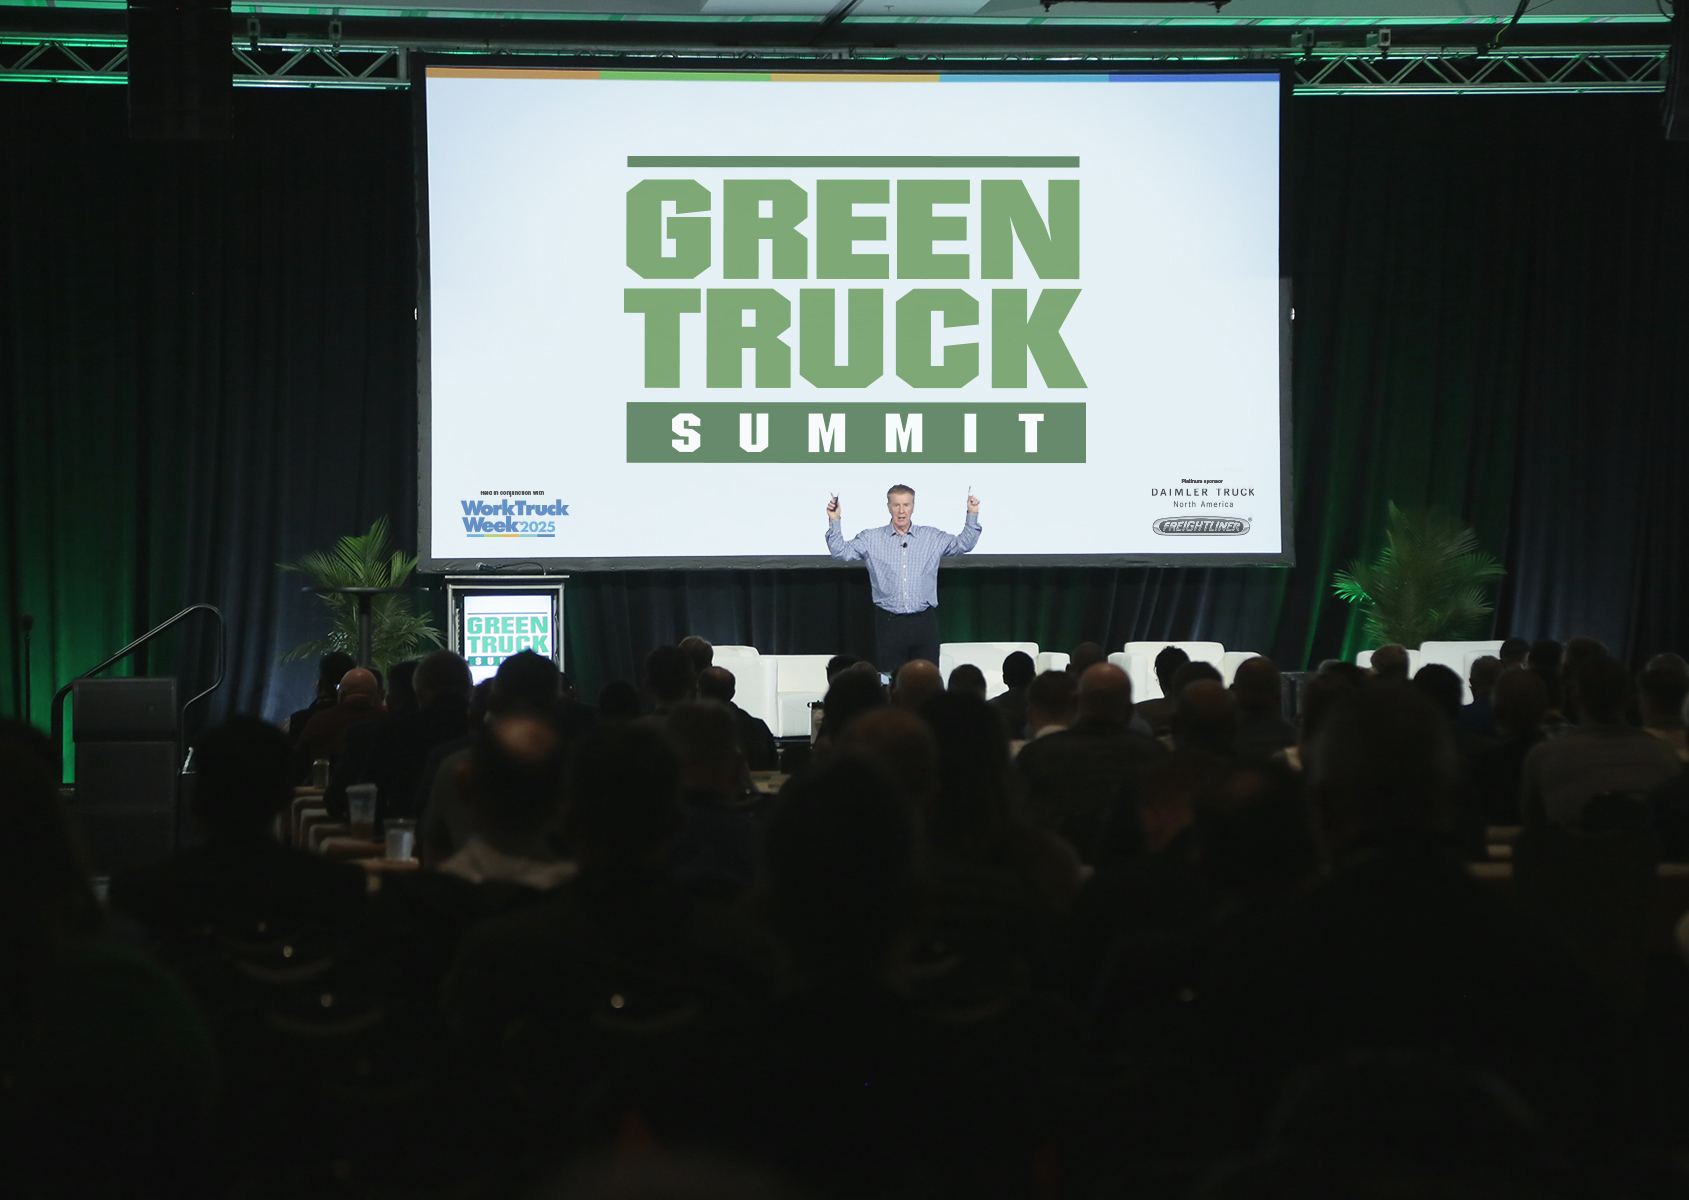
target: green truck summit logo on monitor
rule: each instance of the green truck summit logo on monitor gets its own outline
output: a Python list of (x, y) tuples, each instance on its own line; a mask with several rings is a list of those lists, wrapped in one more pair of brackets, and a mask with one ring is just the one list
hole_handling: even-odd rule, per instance
[[(1080, 278), (1080, 182), (1076, 179), (922, 178), (922, 168), (1077, 169), (1079, 159), (1063, 157), (629, 157), (629, 168), (805, 168), (805, 179), (725, 179), (713, 190), (694, 178), (642, 178), (626, 192), (626, 265), (648, 285), (624, 288), (623, 311), (643, 321), (642, 385), (647, 390), (677, 389), (698, 376), (701, 364), (683, 362), (684, 322), (701, 322), (703, 383), (708, 390), (791, 389), (795, 374), (817, 389), (859, 391), (890, 375), (916, 393), (878, 391), (874, 402), (831, 399), (810, 402), (651, 400), (627, 404), (627, 461), (1085, 462), (1085, 403), (1048, 401), (1028, 387), (1033, 371), (1047, 389), (1085, 389), (1087, 383), (1062, 329), (1082, 295), (1079, 286), (1013, 286), (1017, 244), (1039, 282)], [(829, 167), (855, 174), (886, 167), (886, 178), (823, 178)], [(964, 401), (952, 394), (980, 378), (987, 396)], [(713, 268), (722, 286), (685, 286)], [(962, 341), (983, 316), (989, 321), (989, 335)], [(936, 345), (938, 324), (959, 340)], [(810, 234), (797, 229), (813, 216)]]

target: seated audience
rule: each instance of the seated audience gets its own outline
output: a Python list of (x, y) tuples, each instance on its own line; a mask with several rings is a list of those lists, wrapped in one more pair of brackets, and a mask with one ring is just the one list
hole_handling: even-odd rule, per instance
[(1061, 671), (1049, 671), (1038, 675), (1027, 689), (1026, 741), (1031, 741), (1070, 728), (1078, 718), (1077, 691), (1073, 676)]
[(1518, 826), (1522, 824), (1520, 805), (1525, 757), (1545, 738), (1541, 727), (1548, 705), (1548, 691), (1540, 674), (1519, 667), (1500, 674), (1492, 689), (1492, 707), (1497, 743), (1476, 753), (1471, 762), (1471, 776), (1490, 826)]
[(1370, 669), (1373, 676), (1380, 679), (1393, 679), (1404, 682), (1408, 680), (1410, 668), (1409, 653), (1405, 647), (1397, 643), (1390, 643), (1379, 647), (1373, 652)]
[(694, 676), (713, 665), (713, 645), (707, 640), (695, 634), (682, 638), (678, 646), (688, 657)]
[(1265, 657), (1257, 656), (1240, 663), (1231, 685), (1236, 698), (1238, 729), (1236, 756), (1243, 761), (1263, 761), (1295, 743), (1295, 731), (1283, 716), (1282, 676), (1274, 663)]
[(1191, 661), (1187, 652), (1170, 644), (1157, 654), (1153, 666), (1162, 693), (1160, 697), (1141, 701), (1135, 707), (1137, 716), (1147, 723), (1153, 736), (1164, 736), (1170, 726), (1176, 689), (1175, 675)]
[(479, 731), (468, 764), (461, 766), (462, 788), (474, 830), (462, 848), (439, 864), (438, 871), (475, 883), (516, 883), (544, 891), (571, 878), (576, 867), (558, 852), (556, 841), (563, 797), (563, 774), (567, 756), (566, 743), (547, 721), (538, 716), (514, 715), (494, 719)]
[(1089, 668), (1078, 682), (1078, 721), (1070, 728), (1027, 743), (1015, 761), (1027, 789), (1029, 814), (1037, 825), (1063, 838), (1078, 851), (1083, 862), (1095, 862), (1104, 820), (1123, 786), (1134, 785), (1147, 767), (1167, 751), (1156, 740), (1131, 731), (1132, 706), (1130, 681), (1125, 671), (1105, 662)]
[(419, 664), (418, 660), (408, 660), (392, 666), (388, 673), (386, 701), (387, 712), (398, 713), (413, 711), (418, 704), (414, 688), (414, 675)]
[(924, 829), (933, 858), (990, 869), (1017, 879), (1029, 894), (1051, 908), (1065, 907), (1079, 885), (1079, 861), (1072, 848), (1053, 835), (1026, 822), (1018, 812), (1020, 780), (1010, 767), (1006, 736), (1000, 718), (981, 698), (963, 693), (947, 692), (930, 698), (919, 711), (936, 739), (938, 789), (924, 809)]
[(1177, 693), (1168, 741), (1175, 751), (1196, 752), (1224, 759), (1234, 755), (1239, 731), (1239, 722), (1236, 696), (1217, 680), (1200, 678), (1184, 685)]
[(1526, 667), (1531, 644), (1527, 639), (1519, 637), (1509, 637), (1503, 641), (1499, 653), (1499, 661), (1503, 669)]
[(119, 872), (110, 880), (110, 906), (137, 922), (156, 942), (208, 928), (245, 932), (262, 925), (274, 930), (331, 930), (343, 927), (362, 911), (367, 891), (363, 870), (278, 843), (270, 831), (277, 815), (288, 809), (293, 795), (292, 755), (285, 734), (256, 717), (235, 716), (203, 734), (196, 745), (191, 807), (203, 840), (153, 864)]
[(1147, 944), (1195, 938), (1210, 918), (1215, 899), (1209, 884), (1198, 871), (1195, 838), (1191, 828), (1195, 798), (1225, 766), (1225, 759), (1194, 751), (1177, 751), (1163, 756), (1145, 772), (1141, 785), (1125, 795), (1112, 813), (1105, 835), (1105, 851), (1098, 856), (1095, 876), (1084, 887), (1075, 905), (1069, 937), (1069, 980), (1076, 996), (1085, 996), (1113, 956), (1133, 957), (1141, 968), (1147, 965), (1141, 956), (1122, 948), (1143, 949)]
[[(828, 743), (836, 743), (852, 720), (862, 714), (887, 704), (886, 690), (877, 672), (848, 669), (833, 677), (823, 702), (823, 723), (820, 736)], [(932, 668), (935, 677), (937, 668)]]
[(893, 705), (917, 711), (928, 698), (943, 691), (943, 678), (937, 666), (925, 660), (917, 659), (904, 664), (893, 676), (890, 700)]
[(1460, 728), (1469, 732), (1492, 737), (1494, 730), (1491, 691), (1503, 668), (1500, 659), (1494, 656), (1484, 655), (1475, 660), (1470, 669), (1468, 682), (1473, 700), (1461, 707), (1459, 721)]
[(554, 724), (565, 739), (572, 741), (584, 736), (596, 726), (597, 716), (592, 707), (580, 701), (575, 683), (568, 672), (560, 670), (558, 678), (558, 696), (555, 706)]
[(1036, 675), (1036, 666), (1031, 656), (1022, 651), (1014, 651), (1004, 658), (1001, 670), (1005, 690), (988, 702), (1002, 714), (1011, 740), (1018, 741), (1026, 738), (1026, 714), (1028, 690)]
[(975, 697), (983, 702), (986, 698), (987, 685), (984, 673), (976, 665), (964, 663), (953, 669), (947, 684), (947, 690)]
[(734, 704), (736, 677), (725, 668), (711, 666), (698, 673), (697, 688), (699, 698), (723, 705), (731, 714), (738, 743), (745, 757), (747, 768), (752, 771), (772, 771), (778, 769), (778, 750), (776, 740), (765, 722)]
[(338, 701), (338, 687), (345, 674), (357, 666), (355, 659), (345, 651), (330, 651), (320, 658), (314, 698), (311, 705), (290, 715), (285, 724), (290, 740), (296, 745), (311, 718), (319, 712), (334, 708)]
[(679, 763), (684, 820), (670, 857), (676, 877), (684, 885), (735, 894), (751, 886), (757, 878), (760, 831), (748, 812), (746, 767), (730, 709), (711, 700), (675, 706), (664, 726), (665, 736)]
[(825, 671), (827, 680), (831, 682), (834, 677), (841, 672), (859, 664), (864, 661), (855, 655), (844, 653), (832, 656), (826, 665)]
[(1481, 861), (1487, 858), (1487, 824), (1482, 797), (1474, 775), (1474, 763), (1477, 758), (1495, 747), (1496, 738), (1471, 732), (1459, 726), (1463, 688), (1459, 677), (1452, 669), (1441, 664), (1431, 663), (1421, 668), (1414, 676), (1412, 686), (1429, 700), (1448, 724), (1457, 755), (1458, 781), (1450, 795), (1450, 849), (1469, 861)]
[(1076, 684), (1079, 679), (1090, 667), (1107, 661), (1107, 654), (1103, 646), (1095, 642), (1087, 641), (1076, 645), (1070, 654), (1067, 672)]
[(1576, 728), (1531, 749), (1524, 761), (1521, 806), (1526, 824), (1548, 821), (1567, 826), (1579, 826), (1587, 803), (1597, 796), (1630, 796), (1640, 807), (1647, 793), (1679, 774), (1683, 766), (1673, 748), (1624, 721), (1633, 691), (1630, 673), (1610, 656), (1586, 657), (1574, 678), (1575, 702), (1580, 721)]
[(1637, 689), (1643, 730), (1674, 750), (1681, 761), (1689, 762), (1689, 739), (1682, 713), (1685, 700), (1689, 698), (1689, 675), (1665, 666), (1646, 669), (1637, 678)]
[(1548, 705), (1541, 727), (1546, 737), (1557, 737), (1570, 730), (1573, 726), (1563, 687), (1561, 666), (1564, 654), (1564, 646), (1554, 639), (1544, 639), (1533, 643), (1527, 657), (1527, 668), (1538, 674), (1545, 684), (1548, 698)]
[[(616, 978), (640, 1000), (646, 987), (680, 992), (686, 1001), (711, 1010), (772, 995), (773, 957), (765, 941), (734, 912), (681, 889), (671, 868), (671, 851), (685, 824), (678, 764), (664, 737), (649, 727), (609, 727), (582, 741), (570, 771), (564, 831), (579, 868), (577, 876), (536, 904), (480, 923), (463, 937), (445, 988), (445, 1007), (476, 1042), (495, 1045), (515, 1022), (540, 1014), (568, 1028), (602, 1019), (598, 1010), (613, 998), (598, 991), (605, 976)], [(685, 727), (684, 708), (668, 728)], [(556, 1063), (550, 1069), (564, 1073), (569, 1064)]]
[(1297, 718), (1297, 744), (1282, 751), (1282, 760), (1294, 770), (1306, 772), (1313, 756), (1315, 740), (1325, 717), (1340, 698), (1360, 685), (1368, 678), (1356, 668), (1354, 672), (1323, 670), (1312, 679), (1304, 681), (1299, 692)]
[(1333, 864), (1331, 873), (1305, 899), (1219, 964), (1205, 1000), (1213, 1040), (1209, 1044), (1263, 1105), (1291, 1067), (1364, 1051), (1436, 1053), (1450, 1063), (1491, 1071), (1543, 1106), (1564, 1114), (1581, 1112), (1608, 1022), (1597, 996), (1564, 952), (1499, 896), (1441, 851), (1458, 764), (1447, 721), (1416, 689), (1378, 686), (1346, 691), (1322, 721), (1310, 765), (1310, 787)]
[[(208, 1172), (219, 1071), (213, 1047), (193, 1002), (180, 983), (137, 950), (104, 936), (102, 913), (60, 803), (40, 735), (9, 723), (0, 727), (0, 1067), (4, 1193), (20, 1197), (180, 1196), (214, 1194)], [(282, 792), (290, 792), (290, 745), (283, 731), (256, 721), (272, 739), (268, 760)]]
[(655, 647), (647, 656), (644, 665), (647, 692), (651, 701), (653, 714), (660, 719), (672, 708), (695, 698), (696, 674), (691, 656), (675, 644)]
[(911, 1195), (988, 1197), (1024, 1195), (1042, 1136), (1036, 1077), (960, 1031), (919, 1018), (897, 984), (919, 920), (924, 875), (915, 815), (890, 778), (861, 757), (840, 755), (792, 778), (772, 819), (766, 852), (772, 917), (793, 958), (792, 983), (771, 1010), (725, 1024), (625, 1084), (620, 1127), (636, 1125), (659, 1147), (702, 1145), (779, 1168), (797, 1186), (837, 1195), (880, 1195), (894, 1179), (897, 1191)]
[(342, 753), (347, 730), (355, 725), (379, 716), (385, 711), (379, 682), (374, 672), (361, 668), (355, 668), (342, 677), (335, 706), (318, 711), (308, 722), (304, 731), (296, 740), (296, 780), (308, 781), (313, 763), (318, 759), (334, 760)]
[(469, 706), (473, 686), (468, 666), (462, 658), (449, 650), (432, 652), (421, 661), (413, 678), (419, 706), (412, 712), (384, 715), (349, 729), (344, 752), (334, 766), (325, 802), (331, 813), (343, 821), (347, 815), (345, 788), (352, 784), (374, 783), (377, 787), (377, 820), (417, 817), (423, 772), (433, 751), (442, 744), (463, 736), (470, 729)]
[(625, 724), (637, 720), (641, 715), (641, 703), (638, 688), (626, 681), (619, 680), (606, 683), (600, 692), (596, 709), (597, 718), (602, 724), (613, 725)]

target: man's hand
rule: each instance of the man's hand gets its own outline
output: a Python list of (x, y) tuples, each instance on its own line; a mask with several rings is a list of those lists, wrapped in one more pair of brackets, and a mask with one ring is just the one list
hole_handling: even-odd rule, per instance
[(977, 515), (979, 511), (979, 499), (973, 495), (970, 490), (967, 502), (967, 511), (969, 515)]
[(839, 501), (836, 495), (830, 499), (826, 509), (829, 522), (835, 521), (840, 519), (841, 510)]

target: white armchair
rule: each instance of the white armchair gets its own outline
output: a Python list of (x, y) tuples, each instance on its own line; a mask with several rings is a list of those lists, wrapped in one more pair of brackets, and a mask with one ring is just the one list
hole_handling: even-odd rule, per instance
[(951, 671), (965, 663), (977, 666), (985, 676), (987, 699), (994, 698), (1007, 690), (1002, 680), (1002, 663), (1008, 655), (1017, 651), (1024, 652), (1034, 659), (1035, 667), (1039, 656), (1037, 643), (1027, 642), (964, 642), (941, 644), (939, 668), (947, 687)]

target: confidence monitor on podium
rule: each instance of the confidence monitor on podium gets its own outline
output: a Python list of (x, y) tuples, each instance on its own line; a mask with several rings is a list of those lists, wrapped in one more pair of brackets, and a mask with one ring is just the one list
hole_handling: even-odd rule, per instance
[(475, 684), (493, 677), (502, 662), (516, 652), (532, 651), (550, 659), (564, 670), (563, 631), (563, 601), (566, 576), (458, 576), (448, 578), (446, 588), (448, 603), (448, 648), (465, 657)]
[(1281, 257), (1281, 130), (1286, 82), (1277, 70), (903, 71), (602, 69), (565, 61), (543, 71), (459, 59), (425, 66), (417, 96), (421, 228), (419, 517), (424, 569), (465, 574), (486, 561), (534, 560), (548, 570), (830, 565), (811, 514), (834, 493), (852, 513), (870, 512), (896, 482), (915, 487), (931, 520), (957, 522), (969, 487), (992, 504), (990, 537), (958, 564), (1289, 564), (1289, 287)]

